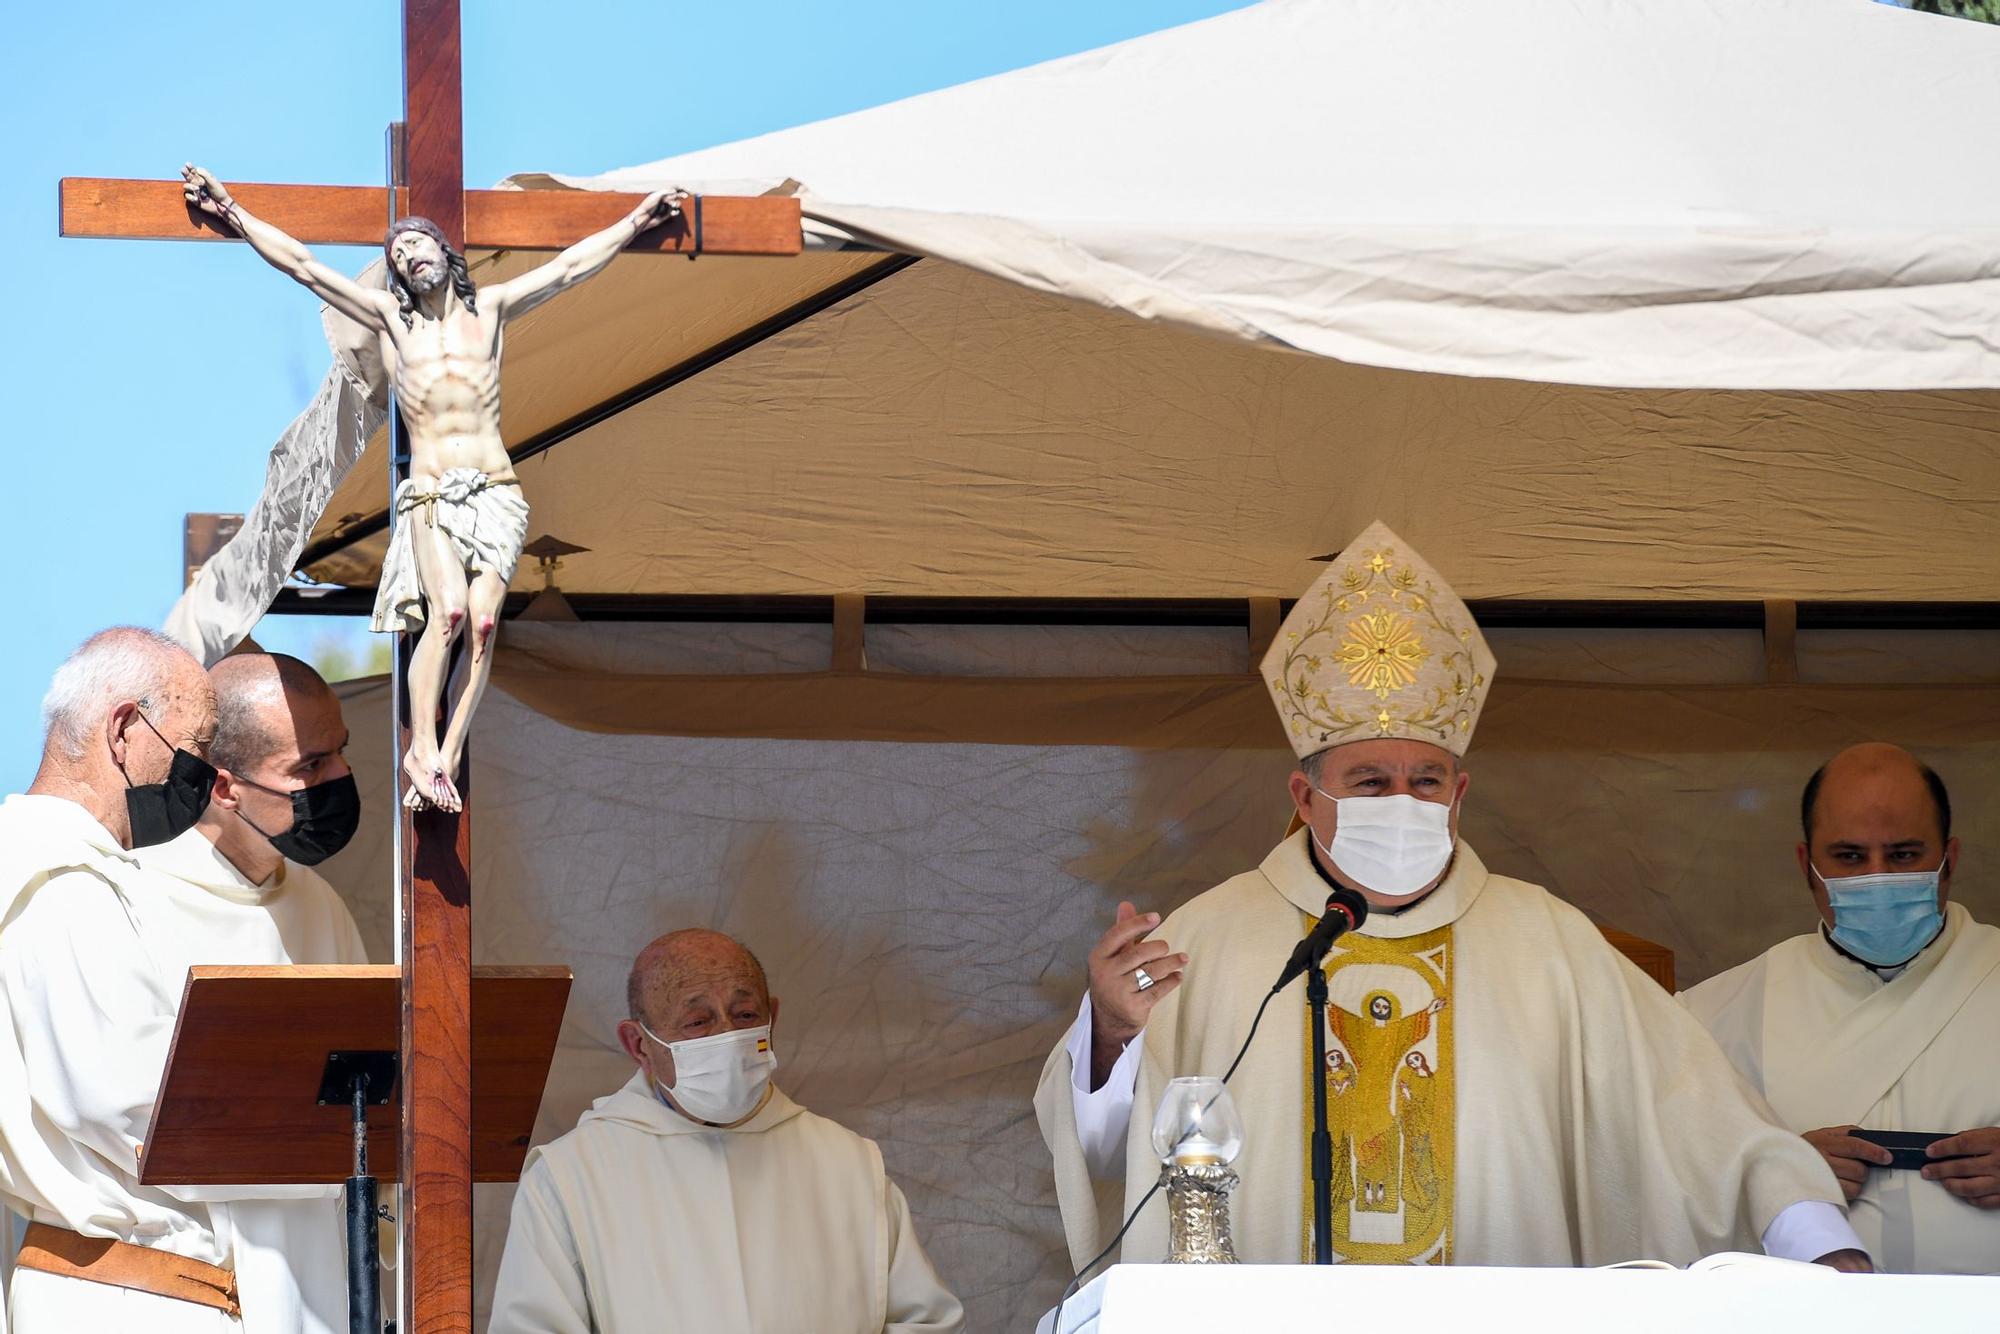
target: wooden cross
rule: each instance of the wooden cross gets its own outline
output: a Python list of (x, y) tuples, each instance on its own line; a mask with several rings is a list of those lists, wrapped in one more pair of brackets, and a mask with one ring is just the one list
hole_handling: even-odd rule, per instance
[[(465, 813), (404, 812), (399, 844), (402, 962), (401, 1213), (404, 1295), (400, 1328), (407, 1334), (469, 1334), (473, 1326), (472, 1166), (471, 1155), (469, 782)], [(460, 16), (457, 0), (403, 0), (404, 177), (381, 188), (298, 185), (231, 185), (247, 209), (307, 244), (379, 244), (391, 216), (428, 216), (460, 250), (557, 250), (631, 212), (642, 196), (587, 192), (467, 191), (463, 179)], [(64, 236), (183, 240), (236, 239), (185, 205), (181, 179), (145, 181), (66, 177), (61, 183), (61, 231)], [(801, 209), (794, 198), (712, 196), (690, 201), (681, 218), (641, 235), (635, 248), (687, 255), (796, 255), (802, 250)], [(399, 694), (408, 659), (406, 642), (397, 668)]]

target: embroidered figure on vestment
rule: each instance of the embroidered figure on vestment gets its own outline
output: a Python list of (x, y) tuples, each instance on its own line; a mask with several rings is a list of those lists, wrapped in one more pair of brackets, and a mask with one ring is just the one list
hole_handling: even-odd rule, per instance
[[(1349, 934), (1336, 945), (1326, 960), (1329, 994), (1326, 1068), (1329, 1126), (1334, 1148), (1332, 1249), (1342, 1262), (1440, 1264), (1451, 1260), (1455, 1108), (1450, 999), (1452, 972), (1451, 926), (1400, 940)], [(1303, 1149), (1308, 1164), (1302, 1208), (1302, 1259), (1311, 1257), (1310, 1098), (1305, 1100)], [(1310, 1030), (1304, 1047), (1310, 1062)]]

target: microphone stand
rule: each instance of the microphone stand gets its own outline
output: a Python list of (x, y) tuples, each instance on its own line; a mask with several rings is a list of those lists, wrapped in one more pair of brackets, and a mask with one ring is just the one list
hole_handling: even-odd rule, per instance
[(1310, 1143), (1313, 1207), (1314, 1265), (1331, 1265), (1333, 1261), (1331, 1238), (1332, 1150), (1328, 1119), (1326, 1079), (1326, 1011), (1329, 990), (1323, 965), (1324, 946), (1310, 960), (1307, 976), (1306, 996), (1311, 1036), (1313, 1127)]

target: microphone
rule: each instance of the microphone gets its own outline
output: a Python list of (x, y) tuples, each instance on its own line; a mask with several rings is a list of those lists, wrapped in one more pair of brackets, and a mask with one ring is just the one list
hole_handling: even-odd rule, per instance
[(1353, 890), (1342, 886), (1334, 888), (1327, 900), (1325, 912), (1313, 928), (1296, 946), (1279, 978), (1272, 988), (1274, 993), (1311, 968), (1319, 964), (1332, 944), (1342, 935), (1359, 927), (1366, 919), (1369, 909), (1365, 898)]

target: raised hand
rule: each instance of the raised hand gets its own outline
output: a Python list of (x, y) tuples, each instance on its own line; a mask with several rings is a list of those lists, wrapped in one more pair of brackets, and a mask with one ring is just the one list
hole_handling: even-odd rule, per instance
[[(1154, 1006), (1181, 984), (1189, 956), (1173, 953), (1165, 941), (1146, 939), (1160, 921), (1158, 913), (1138, 914), (1130, 902), (1120, 902), (1115, 921), (1088, 955), (1089, 992), (1093, 1017), (1092, 1087), (1100, 1085), (1125, 1045), (1143, 1029)], [(1141, 969), (1151, 985), (1142, 985)]]
[(189, 206), (205, 214), (228, 222), (234, 202), (226, 187), (207, 170), (190, 163), (185, 164), (181, 173), (184, 181), (184, 197)]

